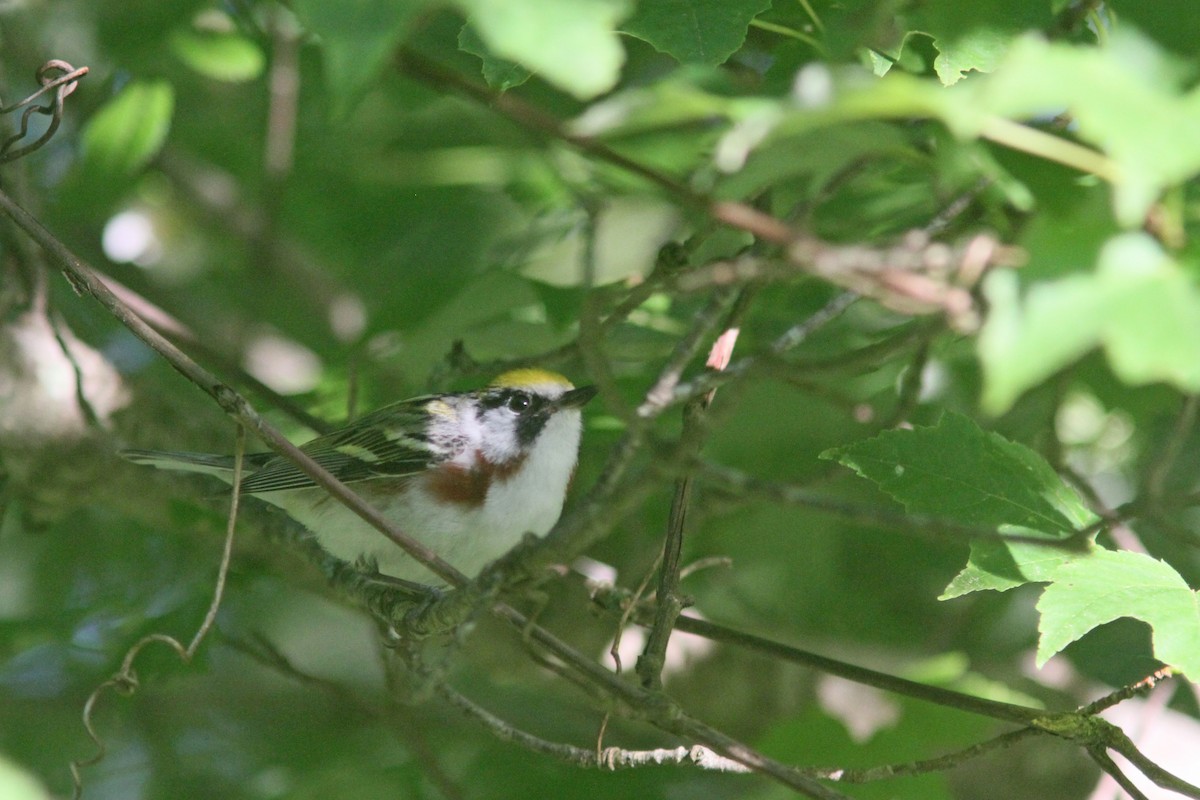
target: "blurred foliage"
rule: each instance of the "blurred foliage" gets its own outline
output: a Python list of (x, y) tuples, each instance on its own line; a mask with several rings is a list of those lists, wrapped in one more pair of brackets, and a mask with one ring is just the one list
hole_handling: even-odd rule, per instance
[[(753, 267), (733, 361), (754, 356), (757, 365), (717, 392), (697, 469), (683, 562), (723, 558), (683, 580), (696, 613), (745, 631), (973, 695), (1055, 710), (1071, 709), (1168, 663), (1188, 676), (1165, 686), (1181, 750), (1149, 755), (1194, 783), (1200, 646), (1196, 392), (1200, 387), (1200, 193), (1199, 18), (1189, 2), (709, 0), (363, 0), (272, 2), (26, 0), (0, 4), (0, 97), (6, 105), (34, 91), (34, 71), (51, 57), (89, 68), (49, 145), (0, 171), (0, 186), (105, 275), (190, 330), (180, 346), (249, 396), (290, 434), (311, 435), (282, 398), (331, 420), (427, 389), (476, 387), (508, 359), (537, 359), (636, 408), (707, 301), (713, 268)], [(226, 417), (92, 302), (80, 298), (7, 221), (0, 232), (0, 476), (0, 798), (69, 793), (68, 763), (93, 754), (80, 718), (85, 701), (147, 633), (190, 639), (211, 600), (225, 501), (208, 487), (118, 463), (120, 446), (228, 451), (234, 438)], [(138, 693), (101, 697), (94, 721), (108, 755), (84, 771), (87, 798), (778, 797), (787, 791), (763, 778), (665, 766), (611, 773), (577, 768), (499, 740), (396, 670), (369, 616), (340, 595), (266, 513), (250, 504), (215, 632), (189, 665), (156, 646), (138, 656)], [(789, 764), (864, 768), (934, 758), (1010, 729), (982, 716), (868, 689), (735, 647), (676, 636), (665, 686), (689, 713)], [(837, 298), (837, 286), (790, 263), (784, 247), (717, 221), (702, 198), (745, 204), (822, 241), (878, 251), (909, 239), (959, 245), (984, 230), (1020, 250), (1024, 264), (973, 277), (929, 268), (932, 285), (963, 291), (980, 324), (898, 312), (896, 303), (861, 300), (782, 355), (771, 344)], [(483, 619), (464, 641), (438, 645), (450, 683), (505, 721), (548, 739), (594, 749), (607, 706), (536, 665), (513, 633)], [(941, 771), (837, 789), (852, 797), (1087, 798), (1100, 774), (1078, 747), (1043, 737)], [(654, 494), (590, 551), (632, 589), (656, 564), (671, 501), (671, 482), (660, 478)], [(577, 581), (551, 581), (541, 622), (605, 664), (617, 621), (592, 611)], [(590, 406), (574, 500), (593, 486), (628, 424), (619, 407)], [(690, 744), (615, 712), (602, 743), (636, 750)], [(1083, 539), (1087, 549), (1061, 550), (923, 529), (926, 518), (1034, 538)], [(825, 501), (789, 503), (721, 481), (707, 464)], [(580, 318), (613, 315), (583, 358)], [(653, 430), (662, 442), (679, 435), (679, 414), (668, 411)], [(77, 381), (95, 402), (92, 420), (77, 403)]]

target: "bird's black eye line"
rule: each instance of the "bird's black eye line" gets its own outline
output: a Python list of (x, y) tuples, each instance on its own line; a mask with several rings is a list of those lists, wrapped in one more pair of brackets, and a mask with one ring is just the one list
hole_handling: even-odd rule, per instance
[(515, 390), (506, 390), (483, 397), (482, 404), (484, 408), (489, 409), (504, 407), (519, 415), (525, 416), (537, 413), (545, 404), (543, 398), (525, 391)]

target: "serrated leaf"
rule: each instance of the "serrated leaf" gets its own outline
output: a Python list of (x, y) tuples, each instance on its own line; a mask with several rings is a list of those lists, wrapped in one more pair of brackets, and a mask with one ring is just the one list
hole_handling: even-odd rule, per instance
[(166, 139), (174, 109), (174, 90), (167, 81), (135, 81), (127, 86), (92, 116), (82, 134), (83, 166), (85, 171), (103, 177), (123, 177), (131, 175), (140, 169), (159, 152)]
[(1049, 581), (1058, 569), (1068, 562), (1080, 557), (1080, 553), (1039, 546), (1033, 543), (979, 540), (972, 542), (967, 564), (955, 577), (938, 598), (948, 600), (977, 591), (1006, 591), (1026, 584)]
[(1026, 36), (1014, 41), (1005, 59), (986, 80), (964, 82), (957, 114), (969, 118), (972, 108), (1010, 118), (1031, 118), (1067, 112), (1072, 120), (1072, 130), (1079, 138), (1100, 148), (1114, 162), (1118, 176), (1113, 183), (1116, 216), (1126, 228), (1140, 226), (1149, 208), (1164, 187), (1189, 179), (1200, 171), (1200, 92), (1188, 82), (1187, 76), (1150, 41), (1130, 29), (1115, 30), (1104, 49), (1048, 42), (1037, 36)]
[(880, 488), (913, 512), (933, 515), (965, 524), (1043, 534), (1052, 539), (1064, 538), (1095, 519), (1075, 491), (1066, 484), (1042, 457), (1027, 447), (981, 429), (969, 417), (947, 412), (936, 426), (884, 432), (875, 438), (822, 453), (822, 458), (832, 458), (878, 484)]
[(465, 25), (460, 31), (457, 44), (461, 50), (476, 56), (481, 60), (483, 77), (490, 87), (502, 92), (523, 84), (531, 77), (531, 73), (520, 65), (494, 56), (479, 37), (478, 33), (469, 25)]
[(970, 71), (991, 72), (1001, 63), (1016, 35), (1030, 29), (1045, 29), (1052, 21), (1050, 10), (1045, 0), (980, 0), (966, 4), (956, 0), (932, 0), (919, 6), (911, 22), (915, 27), (933, 37), (933, 43), (939, 54), (934, 62), (935, 70), (944, 86), (954, 84)]
[(431, 3), (424, 0), (341, 0), (335, 3), (324, 0), (296, 0), (291, 6), (306, 29), (320, 38), (324, 59), (325, 76), (337, 113), (345, 113), (362, 94), (384, 66), (418, 14), (430, 7)]
[(1142, 620), (1152, 627), (1154, 654), (1163, 662), (1185, 673), (1193, 680), (1200, 679), (1200, 607), (1197, 596), (1175, 570), (1166, 563), (1139, 553), (1097, 549), (1086, 557), (1075, 559), (1058, 570), (1037, 604), (1041, 617), (1037, 662), (1039, 666), (1072, 642), (1099, 625), (1124, 617)]
[(1200, 292), (1186, 273), (1145, 233), (1116, 236), (1103, 248), (1096, 272), (1038, 284), (1020, 297), (1015, 274), (998, 271), (989, 276), (984, 288), (991, 309), (977, 344), (986, 379), (981, 403), (990, 413), (1002, 413), (1023, 393), (1098, 345), (1103, 347), (1115, 373), (1129, 384), (1141, 384), (1164, 381), (1190, 392), (1200, 390)]
[(493, 55), (522, 65), (549, 82), (581, 99), (589, 99), (607, 91), (616, 84), (625, 56), (616, 31), (617, 24), (630, 12), (628, 0), (458, 0), (458, 5), (468, 14), (470, 23)]
[[(1078, 168), (1082, 164), (1110, 182), (1116, 219), (1126, 230), (1141, 226), (1149, 210), (1165, 189), (1200, 175), (1200, 89), (1187, 82), (1186, 74), (1153, 43), (1131, 31), (1116, 31), (1105, 48), (1048, 42), (1035, 34), (1012, 39), (991, 73), (944, 89), (937, 83), (892, 69), (883, 79), (867, 79), (866, 72), (809, 65), (800, 75), (812, 75), (813, 81), (798, 80), (789, 103), (733, 98), (725, 102), (722, 112), (738, 125), (728, 134), (721, 147), (736, 145), (739, 135), (748, 141), (734, 148), (747, 152), (766, 143), (845, 121), (923, 117), (941, 120), (960, 140), (986, 138)], [(1065, 112), (1071, 116), (1071, 134), (1099, 152), (1090, 153), (1047, 135), (1007, 124), (1009, 120), (1040, 120)], [(980, 52), (942, 68), (950, 71), (993, 67), (993, 54)], [(721, 168), (731, 171), (745, 162), (744, 154), (738, 159), (718, 160)], [(748, 138), (741, 127), (754, 132)]]
[(750, 22), (758, 15), (770, 7), (770, 0), (657, 0), (640, 4), (637, 11), (622, 27), (628, 33), (643, 40), (682, 63), (701, 63), (715, 65), (723, 63), (744, 43)]

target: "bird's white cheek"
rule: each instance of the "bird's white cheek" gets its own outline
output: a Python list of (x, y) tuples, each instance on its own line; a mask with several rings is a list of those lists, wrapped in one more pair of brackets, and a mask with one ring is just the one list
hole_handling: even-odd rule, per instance
[(579, 412), (562, 411), (550, 420), (532, 447), (520, 470), (509, 479), (490, 490), (485, 506), (485, 515), (499, 523), (502, 519), (509, 526), (519, 527), (521, 531), (544, 535), (556, 522), (561, 512), (567, 488), (577, 460), (581, 425)]
[(482, 419), (479, 450), (485, 460), (493, 464), (502, 465), (521, 455), (521, 450), (516, 434), (516, 420), (511, 414), (498, 409), (485, 415)]

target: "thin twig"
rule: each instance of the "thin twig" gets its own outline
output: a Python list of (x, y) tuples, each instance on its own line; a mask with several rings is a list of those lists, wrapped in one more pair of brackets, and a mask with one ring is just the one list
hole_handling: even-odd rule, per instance
[(822, 656), (767, 639), (732, 629), (682, 613), (675, 624), (678, 630), (741, 647), (814, 668), (826, 673), (887, 691), (1009, 722), (1028, 725), (1044, 717), (1047, 713), (1040, 709), (976, 697), (940, 687), (931, 686)]
[(885, 765), (860, 769), (848, 768), (812, 770), (814, 777), (846, 783), (867, 783), (899, 777), (912, 776), (948, 770), (1000, 748), (1007, 747), (1032, 736), (1044, 735), (1043, 731), (1030, 727), (1022, 727), (942, 756), (901, 764)]
[(143, 637), (126, 651), (119, 670), (94, 690), (85, 702), (82, 714), (82, 721), (85, 731), (95, 746), (94, 754), (86, 759), (70, 761), (69, 768), (73, 784), (72, 797), (76, 800), (82, 796), (83, 789), (82, 768), (101, 762), (107, 751), (105, 743), (95, 730), (93, 716), (96, 704), (101, 696), (110, 689), (124, 695), (131, 695), (140, 685), (134, 666), (138, 655), (151, 644), (160, 643), (172, 649), (184, 664), (189, 664), (214, 625), (221, 603), (232, 554), (232, 548), (240, 500), (240, 484), (245, 446), (245, 429), (238, 425), (236, 438), (233, 473), (233, 486), (222, 553), (212, 599), (202, 622), (186, 647), (176, 638), (168, 634), (154, 633)]
[(526, 616), (507, 604), (498, 604), (493, 611), (531, 641), (536, 642), (595, 686), (636, 711), (637, 715), (658, 727), (704, 745), (816, 800), (849, 800), (845, 796), (827, 788), (790, 766), (769, 758), (742, 743), (687, 715), (667, 696), (660, 692), (651, 692), (622, 680), (618, 677), (539, 626), (532, 625)]
[[(656, 596), (655, 619), (637, 663), (637, 671), (645, 688), (662, 689), (662, 672), (666, 662), (666, 654), (675, 619), (685, 606), (685, 601), (679, 592), (685, 524), (691, 501), (693, 481), (691, 474), (685, 473), (676, 478), (660, 563), (660, 579)], [(679, 344), (668, 365), (661, 373), (658, 381), (648, 394), (639, 414), (645, 416), (652, 413), (655, 405), (669, 399), (686, 365), (694, 356), (695, 344), (684, 338)], [(741, 319), (747, 309), (751, 292), (744, 290), (738, 296), (723, 326), (723, 331), (711, 348), (707, 367), (718, 371), (727, 366), (733, 349)], [(701, 440), (701, 419), (713, 401), (714, 391), (693, 400), (684, 407), (680, 441)], [(728, 305), (726, 292), (718, 292), (702, 316), (713, 315)]]
[(676, 385), (669, 400), (662, 404), (662, 408), (682, 404), (694, 398), (703, 396), (724, 384), (744, 377), (760, 367), (771, 363), (801, 344), (813, 333), (828, 324), (860, 298), (852, 292), (843, 292), (837, 295), (818, 311), (790, 328), (776, 338), (764, 354), (744, 357), (730, 364), (722, 371), (707, 371), (686, 382), (681, 382)]
[(256, 633), (252, 642), (233, 636), (224, 637), (225, 642), (238, 651), (266, 666), (304, 685), (317, 688), (333, 697), (343, 709), (352, 709), (364, 718), (375, 720), (380, 723), (417, 756), (420, 766), (448, 800), (458, 800), (465, 796), (460, 786), (442, 769), (434, 752), (413, 727), (410, 720), (394, 720), (396, 707), (392, 705), (382, 712), (375, 704), (369, 704), (348, 688), (329, 679), (313, 675), (300, 669), (265, 636)]
[(186, 344), (189, 350), (216, 364), (219, 371), (234, 376), (267, 402), (309, 429), (319, 434), (330, 432), (335, 427), (328, 422), (313, 415), (289, 397), (282, 395), (239, 366), (234, 360), (221, 353), (168, 311), (109, 275), (97, 273), (97, 277), (121, 300), (135, 313), (162, 334), (176, 343)]
[(930, 343), (927, 339), (921, 342), (906, 368), (902, 378), (895, 408), (883, 427), (889, 429), (893, 428), (907, 421), (919, 403), (924, 376), (924, 371), (928, 362)]
[(1195, 424), (1197, 413), (1200, 408), (1200, 395), (1193, 394), (1186, 397), (1158, 458), (1154, 459), (1149, 466), (1145, 482), (1145, 491), (1152, 502), (1156, 502), (1163, 496), (1166, 480), (1184, 447), (1188, 442), (1188, 438)]
[(1174, 671), (1167, 666), (1138, 681), (1123, 687), (1079, 709), (1079, 713), (1089, 716), (1093, 716), (1130, 698), (1149, 692), (1161, 681), (1174, 677)]
[(392, 524), (379, 512), (288, 440), (256, 412), (246, 399), (199, 365), (140, 318), (107, 287), (92, 268), (72, 252), (5, 193), (0, 192), (0, 209), (43, 248), (77, 290), (91, 295), (136, 336), (166, 359), (171, 366), (212, 397), (224, 411), (260, 438), (268, 447), (286, 458), (333, 497), (386, 536), (431, 571), (453, 585), (466, 585), (467, 578), (433, 551)]
[(745, 773), (751, 771), (741, 763), (722, 756), (705, 747), (700, 746), (638, 751), (615, 747), (606, 747), (600, 751), (548, 740), (522, 730), (491, 713), (444, 683), (438, 683), (435, 688), (437, 694), (469, 718), (480, 724), (498, 739), (517, 744), (536, 753), (550, 756), (577, 766), (611, 770), (670, 765), (696, 766), (702, 769), (726, 772)]
[(85, 376), (69, 340), (69, 329), (61, 316), (55, 313), (47, 313), (47, 321), (63, 356), (71, 367), (74, 379), (74, 388), (75, 398), (81, 414), (89, 427), (94, 428), (101, 428), (100, 418), (86, 394)]
[(1109, 740), (1104, 744), (1121, 755), (1158, 786), (1194, 799), (1200, 798), (1200, 787), (1193, 784), (1171, 773), (1150, 759), (1117, 727), (1110, 725)]
[[(979, 321), (969, 289), (988, 266), (1017, 264), (1023, 258), (1013, 249), (1002, 246), (990, 236), (976, 235), (956, 253), (946, 245), (933, 242), (920, 230), (910, 231), (896, 247), (835, 246), (744, 203), (717, 200), (664, 173), (654, 170), (589, 136), (574, 133), (558, 119), (510, 93), (499, 93), (440, 65), (407, 48), (399, 53), (398, 66), (411, 76), (429, 84), (463, 94), (539, 136), (564, 142), (584, 153), (637, 176), (671, 195), (677, 202), (723, 224), (753, 234), (758, 240), (782, 246), (794, 267), (861, 294), (868, 295), (892, 309), (908, 314), (944, 313), (957, 328), (970, 329)], [(1014, 134), (999, 117), (982, 135), (1011, 139)], [(1037, 131), (1018, 126), (1022, 145), (1037, 137)], [(1069, 148), (1066, 141), (1046, 136), (1042, 138), (1063, 144), (1055, 153)], [(1074, 149), (1096, 155), (1077, 145)]]
[(1084, 749), (1091, 759), (1124, 790), (1131, 800), (1150, 800), (1147, 796), (1141, 791), (1101, 747), (1089, 747)]

